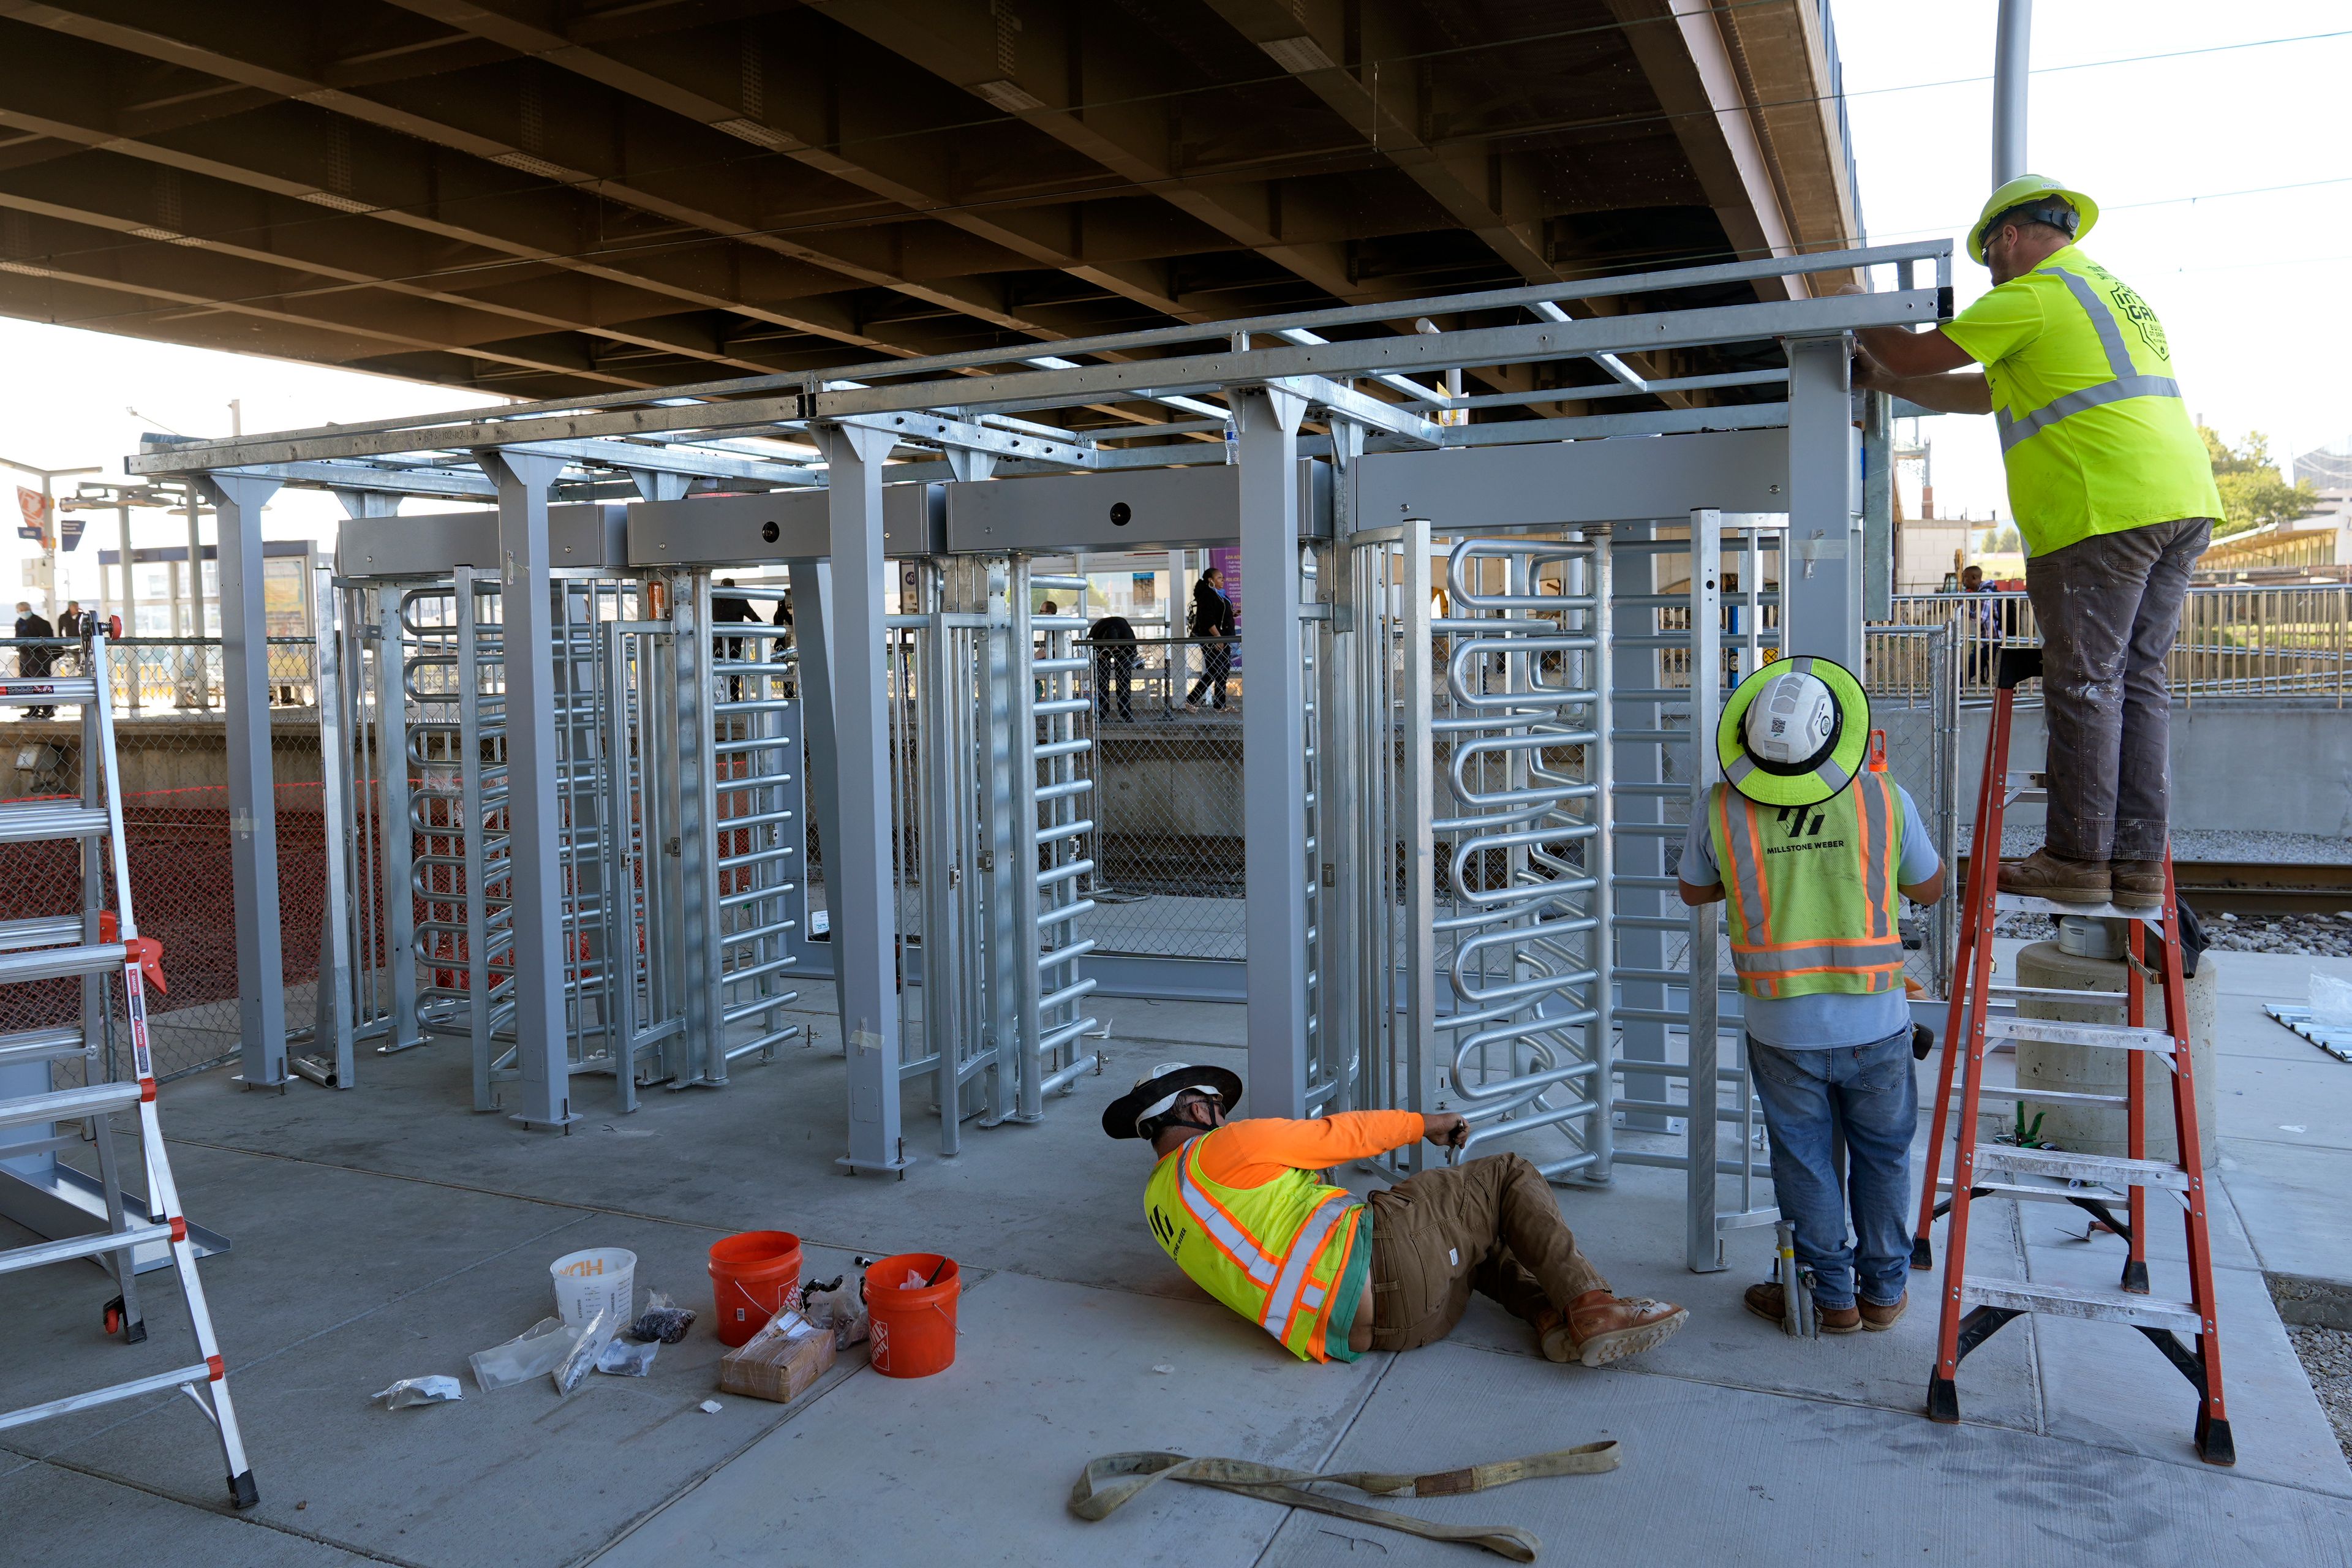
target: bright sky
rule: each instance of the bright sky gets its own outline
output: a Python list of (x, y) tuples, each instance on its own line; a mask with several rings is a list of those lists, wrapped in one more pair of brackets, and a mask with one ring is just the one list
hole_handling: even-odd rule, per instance
[[(2030, 165), (2093, 194), (2104, 215), (2086, 248), (2148, 299), (2164, 320), (2191, 408), (2231, 437), (2263, 429), (2280, 458), (2352, 434), (2345, 281), (2352, 275), (2352, 140), (2346, 136), (2346, 93), (2352, 89), (2352, 8), (2342, 0), (2041, 0), (2035, 8)], [(0, 455), (54, 468), (102, 463), (112, 479), (142, 429), (226, 435), (231, 398), (242, 399), (243, 429), (255, 432), (479, 405), (479, 394), (0, 319)], [(1997, 0), (1832, 0), (1871, 238), (1958, 237), (1990, 190), (1990, 81), (1991, 63)], [(1991, 421), (1948, 417), (1929, 421), (1939, 511), (2007, 512)], [(322, 493), (284, 491), (264, 521), (269, 537), (330, 537), (340, 509)], [(89, 539), (65, 562), (72, 593), (92, 596), (95, 545)], [(137, 544), (184, 542), (184, 524), (152, 513), (135, 527)], [(1987, 287), (1987, 274), (1961, 256), (1956, 272), (1962, 304)], [(0, 589), (16, 593), (19, 542), (11, 525), (0, 531), (10, 562)], [(112, 543), (110, 516), (91, 520)]]
[[(2279, 460), (2352, 434), (2352, 382), (2342, 357), (2352, 345), (2345, 284), (2352, 276), (2352, 138), (2347, 138), (2347, 92), (2352, 89), (2352, 6), (2340, 0), (2040, 0), (2034, 6), (2028, 166), (2094, 196), (2103, 214), (2084, 248), (2145, 296), (2164, 321), (2189, 408), (2232, 440), (2262, 429)], [(1967, 259), (1958, 241), (1990, 190), (1990, 82), (1916, 87), (1991, 72), (1997, 0), (1832, 0), (1867, 227), (1874, 241), (1952, 237), (1962, 306), (1990, 286), (1986, 271)], [(1991, 419), (1947, 416), (1920, 422), (1932, 444), (1938, 511), (2009, 515)], [(2136, 58), (2186, 50), (2214, 51), (2163, 60)], [(2283, 37), (2306, 40), (2256, 47), (2226, 47)]]

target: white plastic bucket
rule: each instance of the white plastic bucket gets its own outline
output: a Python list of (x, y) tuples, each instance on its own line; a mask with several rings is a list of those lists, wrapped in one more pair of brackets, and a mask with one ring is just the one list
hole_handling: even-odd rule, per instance
[(625, 1326), (632, 1312), (635, 1254), (620, 1248), (590, 1248), (572, 1253), (555, 1260), (551, 1269), (559, 1312), (567, 1327), (581, 1329), (600, 1310), (608, 1312), (615, 1327)]

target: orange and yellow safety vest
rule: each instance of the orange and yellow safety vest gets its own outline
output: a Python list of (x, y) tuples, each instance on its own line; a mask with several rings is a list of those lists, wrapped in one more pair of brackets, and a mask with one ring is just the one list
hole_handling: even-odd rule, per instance
[(1905, 962), (1896, 904), (1903, 809), (1891, 779), (1875, 769), (1860, 773), (1847, 789), (1815, 806), (1764, 807), (1718, 783), (1706, 804), (1713, 846), (1726, 890), (1730, 942), (1741, 992), (1769, 999), (1823, 993), (1874, 994), (1900, 986)]
[(1221, 1133), (1197, 1136), (1160, 1160), (1147, 1185), (1146, 1207), (1154, 1237), (1180, 1267), (1214, 1299), (1262, 1327), (1301, 1360), (1326, 1361), (1325, 1337), (1333, 1305), (1356, 1243), (1360, 1201), (1348, 1190), (1318, 1182), (1306, 1170), (1289, 1169), (1255, 1187), (1231, 1186), (1215, 1180), (1202, 1168), (1202, 1149)]

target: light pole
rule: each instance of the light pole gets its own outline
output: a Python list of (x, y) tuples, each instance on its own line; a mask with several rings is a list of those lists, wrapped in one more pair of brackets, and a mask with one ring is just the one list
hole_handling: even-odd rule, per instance
[(100, 465), (53, 470), (0, 456), (0, 465), (36, 476), (40, 479), (43, 501), (41, 530), (43, 546), (38, 585), (52, 617), (58, 611), (57, 566), (58, 534), (53, 484), (55, 479), (101, 472)]
[(2027, 171), (2028, 95), (2032, 14), (2032, 0), (2001, 0), (1998, 11), (1993, 109), (1992, 184), (1996, 188)]

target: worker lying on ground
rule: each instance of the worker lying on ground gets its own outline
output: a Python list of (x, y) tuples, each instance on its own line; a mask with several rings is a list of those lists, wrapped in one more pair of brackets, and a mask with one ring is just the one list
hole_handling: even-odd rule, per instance
[(1579, 1248), (1542, 1174), (1515, 1153), (1427, 1171), (1361, 1200), (1314, 1173), (1420, 1140), (1454, 1149), (1467, 1142), (1461, 1116), (1396, 1111), (1351, 1111), (1313, 1120), (1225, 1120), (1244, 1091), (1240, 1078), (1223, 1068), (1162, 1064), (1104, 1111), (1103, 1127), (1111, 1137), (1148, 1139), (1159, 1159), (1146, 1188), (1147, 1218), (1162, 1248), (1213, 1297), (1263, 1327), (1302, 1361), (1354, 1360), (1366, 1350), (1411, 1350), (1446, 1336), (1462, 1316), (1475, 1288), (1533, 1327), (1548, 1359), (1599, 1366), (1654, 1347), (1684, 1325), (1687, 1313), (1671, 1303), (1618, 1298)]
[[(1797, 1260), (1813, 1274), (1818, 1324), (1825, 1333), (1889, 1330), (1906, 1310), (1910, 1245), (1909, 1150), (1918, 1115), (1896, 892), (1926, 905), (1941, 898), (1943, 869), (1915, 803), (1871, 751), (1868, 698), (1852, 673), (1827, 658), (1801, 657), (1769, 663), (1748, 677), (1726, 704), (1716, 742), (1727, 784), (1714, 784), (1685, 839), (1678, 872), (1682, 899), (1694, 906), (1724, 900), (1755, 1088), (1763, 1105), (1777, 1205), (1792, 1225)], [(1784, 1287), (1770, 1282), (1748, 1289), (1745, 1305), (1774, 1322), (1783, 1321)], [(1840, 1172), (1835, 1152), (1843, 1136), (1848, 1170)]]

